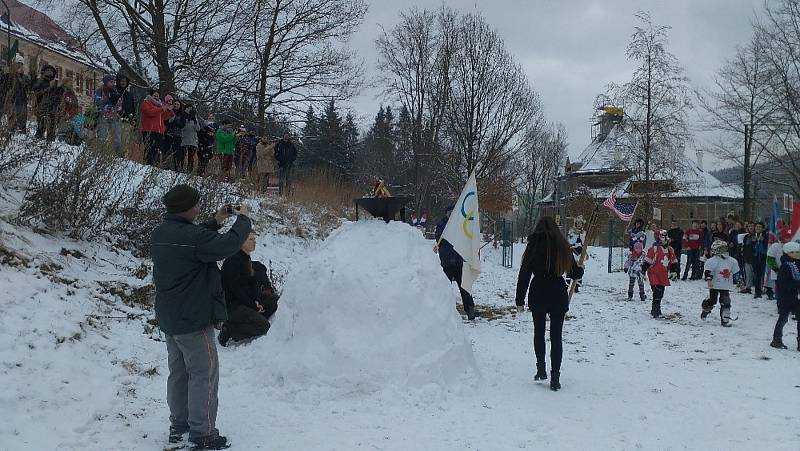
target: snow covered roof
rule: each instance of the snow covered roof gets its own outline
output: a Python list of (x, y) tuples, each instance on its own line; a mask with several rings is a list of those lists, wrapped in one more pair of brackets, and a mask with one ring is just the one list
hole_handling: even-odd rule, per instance
[(600, 135), (594, 139), (582, 152), (576, 161), (580, 166), (574, 173), (584, 173), (617, 170), (621, 169), (618, 160), (618, 148), (621, 139), (622, 127), (615, 125), (604, 138)]
[(111, 71), (106, 65), (90, 56), (87, 52), (79, 48), (80, 43), (77, 39), (70, 35), (45, 14), (15, 0), (6, 0), (10, 3), (11, 17), (9, 22), (7, 13), (2, 15), (3, 26), (0, 28), (4, 33), (10, 22), (10, 35), (30, 42), (90, 67), (105, 71)]

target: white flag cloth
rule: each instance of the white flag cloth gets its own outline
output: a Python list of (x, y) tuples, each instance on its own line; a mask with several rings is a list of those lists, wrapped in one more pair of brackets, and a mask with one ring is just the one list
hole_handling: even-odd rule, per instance
[(473, 295), (472, 285), (480, 273), (480, 263), (479, 252), (481, 245), (480, 222), (477, 186), (474, 170), (469, 178), (456, 203), (443, 232), (441, 238), (447, 240), (458, 254), (463, 258), (464, 262), (462, 273), (462, 288)]

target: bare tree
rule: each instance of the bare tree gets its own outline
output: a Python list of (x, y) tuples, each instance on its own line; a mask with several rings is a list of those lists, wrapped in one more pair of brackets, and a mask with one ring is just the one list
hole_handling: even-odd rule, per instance
[(632, 164), (630, 168), (640, 180), (649, 181), (659, 176), (674, 179), (680, 171), (680, 158), (689, 138), (689, 132), (686, 116), (692, 106), (688, 81), (676, 57), (667, 50), (669, 27), (654, 24), (648, 14), (639, 11), (636, 16), (643, 24), (636, 28), (626, 52), (628, 58), (638, 64), (631, 81), (620, 87), (611, 87), (612, 95), (624, 108), (624, 127), (629, 155), (626, 161)]
[(101, 44), (94, 47), (103, 56), (110, 56), (128, 76), (139, 86), (151, 86), (156, 79), (160, 88), (168, 92), (182, 91), (186, 93), (208, 92), (209, 80), (219, 80), (229, 75), (222, 71), (231, 68), (224, 63), (231, 59), (237, 47), (238, 30), (232, 18), (245, 13), (239, 3), (206, 0), (70, 0), (66, 21), (74, 20), (82, 28), (74, 31), (87, 42)]
[[(745, 218), (751, 218), (753, 209), (752, 188), (753, 167), (757, 165), (770, 139), (770, 129), (765, 126), (774, 120), (776, 109), (771, 98), (772, 82), (772, 75), (762, 36), (756, 34), (746, 46), (738, 48), (734, 57), (725, 62), (714, 78), (713, 86), (698, 94), (698, 103), (706, 114), (705, 127), (713, 131), (722, 131), (725, 135), (715, 147), (718, 155), (726, 161), (731, 161), (742, 167), (744, 197), (743, 214)], [(753, 143), (761, 144), (753, 149)]]
[(502, 40), (480, 15), (467, 14), (459, 19), (455, 32), (455, 42), (451, 65), (448, 102), (445, 127), (447, 140), (456, 160), (456, 166), (449, 168), (455, 171), (451, 176), (460, 183), (475, 168), (479, 178), (503, 172), (519, 147), (521, 133), (541, 109), (539, 97), (531, 87), (523, 71), (507, 51)]
[(770, 115), (769, 122), (765, 126), (770, 132), (767, 142), (760, 143), (769, 157), (769, 164), (781, 169), (784, 176), (773, 180), (778, 185), (800, 197), (800, 0), (780, 0), (775, 2), (765, 3), (763, 21), (756, 23), (756, 32), (764, 45), (770, 76), (768, 89), (764, 91), (773, 110)]
[(237, 21), (243, 31), (240, 52), (234, 59), (234, 65), (242, 68), (238, 76), (230, 78), (228, 85), (240, 95), (255, 98), (259, 126), (263, 127), (268, 109), (278, 107), (292, 113), (302, 113), (309, 102), (351, 98), (362, 84), (362, 68), (353, 53), (342, 45), (359, 27), (367, 11), (364, 0), (249, 0), (243, 3), (247, 12)]
[(533, 208), (548, 194), (552, 192), (555, 185), (555, 181), (566, 158), (567, 144), (565, 127), (561, 124), (554, 125), (546, 122), (544, 116), (540, 115), (525, 129), (522, 146), (515, 162), (519, 172), (517, 179), (516, 194), (523, 212), (520, 224), (523, 230), (531, 230), (537, 217), (537, 210)]
[(410, 147), (405, 150), (411, 153), (412, 177), (414, 204), (418, 210), (429, 203), (431, 186), (436, 174), (434, 167), (441, 162), (438, 156), (441, 150), (440, 136), (447, 106), (450, 69), (454, 42), (453, 34), (456, 12), (443, 6), (439, 11), (412, 9), (401, 13), (399, 23), (390, 30), (385, 30), (376, 42), (380, 57), (378, 66), (382, 74), (381, 79), (387, 94), (397, 99), (409, 114)]

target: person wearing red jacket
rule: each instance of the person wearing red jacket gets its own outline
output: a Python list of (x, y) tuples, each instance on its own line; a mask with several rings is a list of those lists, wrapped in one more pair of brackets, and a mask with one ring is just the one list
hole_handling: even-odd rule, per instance
[(686, 280), (691, 267), (691, 280), (698, 280), (701, 278), (700, 261), (700, 254), (703, 247), (704, 239), (704, 234), (698, 221), (694, 220), (690, 229), (685, 230), (683, 241), (683, 247), (687, 249), (687, 263), (684, 270), (682, 280)]
[(673, 250), (669, 245), (669, 240), (667, 230), (661, 230), (657, 236), (657, 240), (654, 244), (647, 252), (642, 268), (642, 273), (647, 273), (653, 295), (651, 314), (654, 318), (658, 318), (662, 316), (661, 309), (661, 302), (665, 292), (665, 288), (670, 285), (670, 280), (676, 280), (678, 276), (677, 271), (678, 265), (677, 258)]
[(164, 115), (165, 109), (159, 94), (156, 90), (150, 89), (142, 104), (141, 113), (141, 131), (145, 148), (145, 164), (155, 166), (160, 160), (160, 149), (165, 131)]

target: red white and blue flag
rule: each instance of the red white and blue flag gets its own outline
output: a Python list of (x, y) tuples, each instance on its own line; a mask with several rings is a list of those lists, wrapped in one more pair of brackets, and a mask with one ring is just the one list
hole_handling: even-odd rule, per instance
[(629, 222), (632, 220), (635, 213), (638, 202), (632, 204), (624, 202), (617, 198), (616, 190), (613, 190), (603, 205), (608, 208), (621, 220), (625, 222)]

